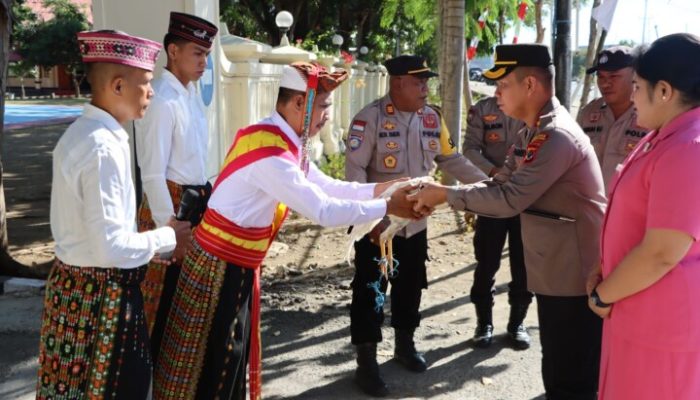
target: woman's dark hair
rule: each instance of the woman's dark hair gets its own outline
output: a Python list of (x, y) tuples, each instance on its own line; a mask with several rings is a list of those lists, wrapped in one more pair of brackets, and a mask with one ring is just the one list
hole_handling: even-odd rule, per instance
[(681, 92), (681, 99), (685, 104), (700, 105), (700, 37), (686, 33), (678, 33), (659, 38), (647, 47), (640, 47), (636, 48), (637, 55), (634, 67), (636, 74), (648, 82), (653, 87), (660, 81), (666, 81), (675, 89)]

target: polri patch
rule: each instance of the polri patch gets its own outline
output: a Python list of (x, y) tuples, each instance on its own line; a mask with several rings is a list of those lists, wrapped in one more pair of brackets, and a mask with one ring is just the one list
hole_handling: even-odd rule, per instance
[(354, 151), (361, 147), (362, 143), (364, 139), (363, 135), (357, 134), (351, 134), (348, 139), (348, 144), (352, 152), (353, 151)]
[(430, 129), (437, 129), (438, 125), (437, 120), (437, 116), (433, 114), (425, 114), (422, 119), (424, 127)]
[(353, 120), (353, 121), (351, 125), (351, 130), (360, 132), (364, 132), (366, 124), (366, 121), (358, 120)]
[(543, 144), (548, 140), (549, 136), (547, 133), (538, 133), (529, 143), (526, 149), (523, 163), (528, 163), (534, 161), (537, 153)]

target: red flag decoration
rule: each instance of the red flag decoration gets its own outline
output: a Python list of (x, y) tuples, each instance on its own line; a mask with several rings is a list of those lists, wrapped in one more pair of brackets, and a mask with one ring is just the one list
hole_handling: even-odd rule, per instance
[(468, 60), (472, 60), (475, 57), (479, 40), (480, 33), (483, 29), (485, 25), (485, 20), (488, 10), (485, 10), (481, 15), (478, 20), (479, 31), (478, 34), (473, 37), (470, 42), (466, 55)]
[(517, 44), (521, 26), (523, 22), (527, 12), (527, 4), (524, 0), (519, 4), (517, 13), (518, 17), (518, 20), (516, 21), (515, 32), (513, 39), (513, 44)]

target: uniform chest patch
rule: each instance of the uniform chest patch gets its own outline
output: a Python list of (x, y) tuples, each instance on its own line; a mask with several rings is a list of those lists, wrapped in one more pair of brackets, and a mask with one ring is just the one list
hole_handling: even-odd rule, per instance
[(593, 122), (592, 123), (596, 122), (600, 119), (601, 115), (601, 113), (599, 112), (594, 112), (589, 115), (589, 122)]
[(366, 121), (356, 120), (354, 120), (351, 125), (351, 130), (360, 132), (364, 132), (366, 124)]
[(487, 134), (487, 141), (490, 142), (496, 142), (500, 141), (501, 137), (498, 133), (495, 132), (491, 132)]
[(483, 115), (482, 120), (485, 122), (489, 123), (493, 122), (498, 119), (498, 115), (494, 114), (488, 114), (484, 116)]
[(383, 162), (384, 166), (388, 169), (392, 169), (396, 168), (397, 160), (395, 156), (390, 154), (384, 157)]
[(348, 144), (351, 150), (354, 151), (361, 147), (364, 138), (363, 135), (357, 134), (351, 134), (348, 139)]
[(541, 147), (548, 139), (549, 135), (545, 133), (539, 133), (531, 140), (526, 149), (524, 158), (523, 162), (528, 163), (534, 161), (538, 152)]
[(430, 129), (436, 129), (438, 126), (437, 119), (436, 115), (432, 114), (425, 114), (422, 119), (424, 127)]
[(431, 137), (438, 138), (440, 137), (440, 133), (436, 131), (422, 131), (422, 136), (427, 137)]
[(430, 140), (428, 144), (430, 149), (433, 150), (437, 150), (438, 146), (438, 144), (436, 140)]
[(395, 129), (396, 125), (394, 124), (390, 121), (385, 121), (383, 125), (383, 128), (390, 131)]
[(388, 141), (386, 144), (386, 148), (392, 150), (398, 149), (399, 145), (397, 142), (392, 141)]

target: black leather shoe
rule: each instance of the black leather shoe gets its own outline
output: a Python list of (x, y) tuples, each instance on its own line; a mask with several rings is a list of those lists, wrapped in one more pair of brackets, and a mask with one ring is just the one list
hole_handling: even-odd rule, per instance
[(524, 350), (529, 348), (531, 340), (529, 335), (526, 329), (522, 323), (513, 329), (508, 328), (508, 334), (511, 341), (515, 349), (520, 350)]
[(489, 324), (482, 324), (478, 324), (473, 337), (473, 342), (475, 347), (482, 348), (488, 348), (492, 344), (493, 338), (493, 325)]
[(413, 372), (423, 372), (427, 370), (427, 364), (422, 354), (417, 351), (413, 340), (414, 330), (395, 329), (395, 349), (394, 358), (407, 369)]
[(389, 393), (388, 387), (381, 377), (378, 364), (376, 360), (376, 343), (361, 344), (357, 346), (357, 360), (358, 366), (355, 372), (355, 382), (365, 394), (375, 397), (386, 397)]

